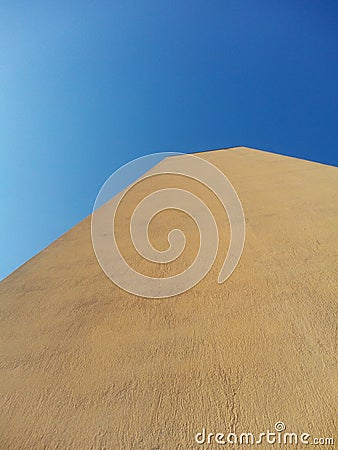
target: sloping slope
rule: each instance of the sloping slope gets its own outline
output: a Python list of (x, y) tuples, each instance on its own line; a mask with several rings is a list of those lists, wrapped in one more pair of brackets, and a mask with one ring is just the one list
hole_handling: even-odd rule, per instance
[[(240, 147), (198, 154), (219, 167), (228, 177), (236, 189), (243, 205), (247, 224), (247, 237), (241, 261), (231, 277), (222, 285), (217, 285), (217, 276), (224, 254), (218, 256), (214, 269), (193, 289), (177, 297), (158, 300), (137, 298), (119, 289), (104, 275), (96, 260), (91, 244), (90, 217), (83, 221), (0, 283), (1, 332), (1, 449), (159, 449), (164, 450), (200, 448), (193, 437), (205, 427), (208, 432), (247, 432), (258, 433), (273, 429), (276, 421), (284, 421), (288, 431), (305, 432), (318, 437), (332, 436), (335, 430), (336, 377), (335, 344), (337, 281), (338, 172), (336, 168)], [(167, 216), (166, 223), (159, 221), (154, 226), (155, 240), (163, 234), (166, 224), (175, 219)], [(216, 203), (212, 203), (218, 223), (225, 218)], [(186, 222), (186, 231), (197, 232)], [(206, 448), (219, 448), (214, 444)]]

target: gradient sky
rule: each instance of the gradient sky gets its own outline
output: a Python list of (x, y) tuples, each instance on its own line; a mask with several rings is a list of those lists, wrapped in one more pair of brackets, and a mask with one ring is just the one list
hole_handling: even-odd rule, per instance
[(258, 148), (334, 165), (338, 164), (337, 138), (338, 108), (338, 36), (337, 29), (338, 3), (334, 1), (217, 0), (92, 1), (4, 1), (0, 5), (0, 179), (1, 206), (0, 233), (0, 278), (4, 277), (90, 213), (100, 187), (111, 173), (133, 158), (150, 153), (167, 151), (188, 152), (241, 145)]

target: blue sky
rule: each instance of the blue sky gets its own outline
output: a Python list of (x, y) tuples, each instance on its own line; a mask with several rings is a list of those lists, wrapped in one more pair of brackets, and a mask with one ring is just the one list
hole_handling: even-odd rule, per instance
[(241, 145), (258, 148), (334, 165), (338, 163), (337, 139), (338, 97), (338, 35), (336, 25), (338, 5), (335, 1), (214, 0), (210, 2), (197, 0), (109, 1), (5, 1), (0, 4), (0, 184), (1, 206), (0, 233), (0, 278), (4, 277), (90, 213), (99, 189), (112, 172), (131, 159), (154, 152), (187, 152)]

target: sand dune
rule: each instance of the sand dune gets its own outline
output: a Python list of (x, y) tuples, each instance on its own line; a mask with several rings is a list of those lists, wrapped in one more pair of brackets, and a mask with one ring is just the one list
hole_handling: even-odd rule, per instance
[[(205, 428), (207, 433), (259, 433), (274, 429), (275, 422), (283, 421), (288, 432), (309, 433), (312, 437), (334, 437), (337, 394), (336, 360), (337, 292), (338, 169), (332, 167), (245, 148), (238, 148), (198, 154), (214, 164), (228, 176), (240, 197), (246, 217), (246, 242), (241, 260), (231, 277), (223, 284), (217, 284), (217, 278), (228, 243), (225, 233), (213, 268), (201, 282), (189, 291), (175, 297), (162, 299), (143, 299), (125, 292), (112, 283), (101, 270), (93, 251), (88, 217), (0, 283), (1, 332), (1, 394), (0, 449), (60, 449), (165, 450), (228, 447), (215, 444), (198, 444), (194, 437)], [(124, 243), (125, 253), (140, 270), (159, 271), (164, 276), (178, 272), (189, 265), (197, 249), (197, 227), (182, 214), (168, 211), (152, 223), (150, 231), (155, 247), (164, 248), (168, 230), (178, 223), (191, 238), (187, 243), (187, 251), (170, 267), (143, 264), (125, 238), (128, 213), (120, 214), (117, 234)], [(226, 213), (207, 190), (196, 184), (191, 188), (209, 204), (220, 227), (228, 228)], [(141, 197), (154, 185), (136, 188), (131, 200)], [(284, 446), (263, 444), (261, 448), (304, 448), (288, 444)], [(186, 183), (166, 177), (165, 184)], [(246, 447), (231, 444), (230, 448)]]

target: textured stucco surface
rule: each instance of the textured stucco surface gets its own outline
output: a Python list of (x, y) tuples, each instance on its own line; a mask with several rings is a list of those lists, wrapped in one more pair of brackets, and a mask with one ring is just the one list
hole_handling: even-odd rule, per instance
[[(288, 431), (305, 432), (318, 437), (334, 436), (337, 395), (336, 359), (338, 203), (338, 168), (239, 147), (199, 154), (213, 163), (226, 174), (238, 192), (246, 217), (246, 242), (240, 263), (230, 278), (222, 285), (217, 284), (217, 277), (228, 243), (223, 241), (213, 269), (196, 287), (177, 297), (157, 300), (137, 298), (119, 289), (103, 273), (96, 260), (91, 244), (90, 217), (80, 223), (0, 283), (1, 389), (0, 449), (62, 449), (163, 450), (203, 448), (194, 442), (194, 436), (205, 427), (208, 432), (264, 432), (280, 420), (286, 424)], [(192, 239), (187, 252), (173, 269), (161, 268), (165, 276), (187, 266), (196, 247), (196, 229), (191, 221), (169, 212), (150, 227), (155, 245), (164, 246), (167, 229), (179, 222)], [(209, 204), (220, 227), (228, 227), (226, 216), (210, 193), (197, 186), (192, 186)], [(119, 232), (126, 241), (127, 214), (121, 214)], [(134, 264), (138, 267), (141, 263), (130, 249)], [(135, 197), (144, 195), (145, 189), (134, 193)], [(144, 265), (141, 270), (160, 270)], [(214, 444), (206, 448), (223, 448)]]

